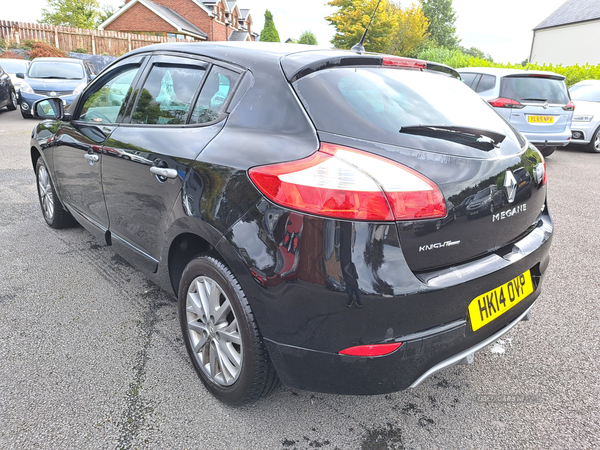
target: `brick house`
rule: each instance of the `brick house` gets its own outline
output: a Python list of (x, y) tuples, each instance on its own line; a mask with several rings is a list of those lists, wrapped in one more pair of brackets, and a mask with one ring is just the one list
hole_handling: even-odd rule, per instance
[(257, 40), (258, 34), (252, 31), (252, 21), (250, 10), (238, 8), (237, 1), (215, 0), (204, 1), (198, 0), (126, 0), (126, 4), (99, 26), (100, 30), (147, 33), (189, 40), (224, 41), (230, 40), (238, 41)]

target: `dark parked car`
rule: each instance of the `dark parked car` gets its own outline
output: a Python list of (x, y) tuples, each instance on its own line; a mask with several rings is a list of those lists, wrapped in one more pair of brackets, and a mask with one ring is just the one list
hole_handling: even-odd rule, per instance
[(10, 110), (16, 110), (17, 106), (17, 97), (15, 89), (9, 76), (2, 68), (0, 64), (0, 108), (6, 106)]
[(20, 85), (20, 105), (21, 113), (24, 118), (32, 118), (31, 107), (35, 101), (48, 97), (60, 98), (65, 106), (69, 105), (83, 90), (96, 74), (94, 67), (89, 62), (71, 58), (61, 58), (42, 57), (33, 59), (26, 73), (17, 73), (17, 77), (23, 80)]
[(470, 203), (466, 207), (466, 215), (468, 219), (471, 219), (479, 216), (491, 214), (502, 206), (503, 198), (503, 192), (498, 190), (496, 184), (492, 184), (487, 187), (477, 192)]
[[(193, 365), (207, 388), (221, 400), (233, 405), (253, 401), (274, 389), (279, 381), (299, 389), (344, 394), (380, 394), (416, 386), (431, 374), (460, 362), (472, 362), (474, 353), (497, 339), (527, 316), (541, 290), (553, 228), (546, 204), (545, 168), (542, 155), (460, 80), (452, 68), (427, 62), (384, 55), (315, 49), (309, 46), (257, 43), (195, 43), (147, 46), (121, 57), (90, 84), (65, 112), (59, 99), (43, 99), (34, 105), (35, 114), (46, 119), (34, 129), (31, 150), (43, 216), (55, 229), (71, 224), (73, 218), (164, 288), (178, 295), (182, 334)], [(449, 219), (448, 204), (458, 204), (474, 187), (491, 178), (503, 180), (505, 203), (494, 216), (458, 222), (423, 235), (413, 233), (414, 224)], [(511, 171), (521, 167), (528, 172), (543, 170), (543, 181), (526, 202), (515, 202), (516, 181)]]

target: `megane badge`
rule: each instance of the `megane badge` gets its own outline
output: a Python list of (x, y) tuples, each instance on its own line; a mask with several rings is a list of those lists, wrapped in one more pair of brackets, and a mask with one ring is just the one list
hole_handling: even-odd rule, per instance
[(507, 170), (505, 177), (504, 186), (504, 191), (508, 202), (511, 203), (514, 201), (516, 194), (517, 183), (515, 178), (511, 171)]

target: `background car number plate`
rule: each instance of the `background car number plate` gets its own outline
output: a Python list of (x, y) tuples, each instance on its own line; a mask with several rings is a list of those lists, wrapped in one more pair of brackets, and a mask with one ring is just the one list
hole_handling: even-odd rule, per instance
[(517, 304), (533, 292), (533, 286), (529, 270), (503, 285), (475, 298), (470, 304), (468, 308), (472, 328), (473, 332), (489, 323)]
[(528, 122), (533, 123), (550, 123), (550, 124), (554, 123), (554, 116), (535, 116), (531, 115), (529, 116), (528, 117)]

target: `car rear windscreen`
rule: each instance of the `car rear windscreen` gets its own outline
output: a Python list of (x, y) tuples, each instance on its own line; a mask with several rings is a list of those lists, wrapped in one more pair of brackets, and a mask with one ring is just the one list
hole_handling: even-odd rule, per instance
[(317, 72), (293, 82), (295, 89), (318, 130), (366, 140), (399, 145), (405, 144), (404, 137), (400, 132), (401, 127), (431, 125), (468, 126), (497, 132), (513, 138), (514, 132), (511, 126), (472, 90), (459, 80), (439, 74), (417, 71), (381, 68), (334, 68)]
[(84, 76), (82, 66), (79, 64), (42, 61), (35, 62), (34, 60), (29, 69), (28, 76), (32, 78), (63, 79), (82, 79)]
[(533, 102), (538, 101), (554, 104), (566, 105), (570, 101), (564, 81), (555, 79), (540, 77), (526, 76), (528, 77), (503, 77), (501, 84), (500, 97), (513, 99), (521, 103)]

